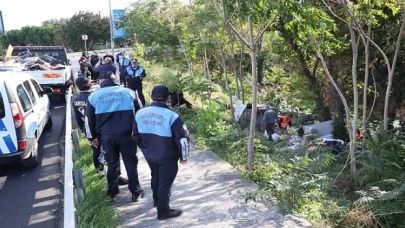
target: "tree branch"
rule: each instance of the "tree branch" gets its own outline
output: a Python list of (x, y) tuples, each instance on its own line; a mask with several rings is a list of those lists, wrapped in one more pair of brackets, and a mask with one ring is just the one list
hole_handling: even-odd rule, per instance
[(390, 74), (391, 69), (391, 65), (389, 60), (387, 56), (384, 51), (380, 48), (378, 44), (377, 44), (365, 33), (361, 27), (357, 18), (346, 4), (342, 4), (344, 8), (349, 15), (352, 19), (355, 25), (353, 28), (354, 29), (359, 32), (360, 32), (362, 36), (363, 36), (372, 43), (375, 47), (383, 56), (386, 62), (388, 70), (388, 74)]
[(402, 38), (402, 34), (405, 24), (405, 7), (404, 9), (402, 21), (397, 40), (396, 45), (395, 51), (391, 68), (390, 72), (389, 70), (387, 89), (386, 92), (384, 108), (384, 130), (388, 130), (389, 121), (388, 117), (389, 101), (389, 100), (391, 93), (393, 78), (395, 70), (395, 67), (399, 51), (401, 38)]
[(349, 117), (351, 116), (349, 107), (345, 97), (344, 96), (339, 87), (333, 78), (330, 72), (329, 71), (327, 64), (323, 57), (323, 56), (320, 51), (319, 48), (318, 42), (317, 42), (314, 37), (310, 32), (309, 34), (310, 38), (318, 56), (321, 61), (323, 67), (325, 71), (325, 72), (333, 86), (337, 92), (342, 101), (343, 105), (345, 109), (346, 119), (346, 124), (348, 125), (352, 125), (350, 120)]
[(211, 0), (211, 2), (213, 6), (217, 11), (220, 15), (230, 27), (238, 37), (245, 45), (251, 49), (249, 42), (239, 33), (230, 21), (226, 19), (226, 17), (220, 9), (215, 3), (214, 0)]
[(254, 42), (255, 46), (257, 43), (261, 38), (264, 34), (271, 24), (273, 24), (273, 23), (277, 17), (279, 13), (277, 12), (268, 24), (265, 26), (263, 30), (259, 31), (259, 32)]
[(400, 47), (401, 42), (400, 42), (402, 37), (402, 33), (404, 29), (405, 25), (405, 7), (404, 10), (402, 19), (402, 23), (399, 32), (397, 40), (396, 45), (394, 56), (391, 68), (391, 73), (393, 76), (394, 72), (396, 63)]

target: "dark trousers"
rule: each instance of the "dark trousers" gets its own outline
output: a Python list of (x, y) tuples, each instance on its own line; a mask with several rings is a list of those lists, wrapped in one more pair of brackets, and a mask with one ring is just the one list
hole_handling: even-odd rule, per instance
[[(93, 161), (94, 167), (98, 170), (100, 170), (100, 167), (104, 168), (104, 164), (100, 163), (99, 159), (101, 155), (101, 148), (100, 146), (98, 147), (91, 146), (93, 153)], [(120, 168), (120, 164), (119, 162), (118, 169), (118, 174), (120, 177), (121, 173)], [(101, 146), (101, 141), (100, 144)]]
[(103, 164), (100, 163), (99, 158), (101, 154), (101, 148), (100, 146), (98, 147), (91, 146), (91, 148), (93, 152), (93, 161), (94, 167), (98, 170)]
[(127, 86), (131, 89), (135, 91), (137, 91), (139, 99), (144, 107), (145, 105), (145, 98), (143, 94), (143, 86), (142, 82), (135, 82), (137, 83), (132, 83), (129, 85)]
[(108, 189), (108, 194), (113, 195), (118, 194), (119, 190), (118, 184), (119, 170), (119, 153), (121, 153), (128, 177), (128, 188), (132, 194), (138, 194), (142, 191), (139, 180), (137, 168), (138, 160), (136, 153), (137, 148), (134, 141), (130, 135), (126, 136), (122, 136), (102, 135), (101, 139), (103, 147), (106, 153), (105, 157), (108, 167), (107, 175)]
[(125, 75), (122, 73), (120, 73), (120, 85), (124, 84), (125, 87), (127, 87), (127, 81)]
[(272, 134), (276, 133), (275, 132), (274, 127), (275, 129), (275, 123), (266, 123), (266, 130), (268, 137), (270, 141), (273, 141)]
[(99, 72), (96, 72), (94, 70), (91, 76), (91, 80), (97, 80), (99, 76)]
[(171, 191), (172, 185), (174, 181), (178, 171), (178, 161), (176, 160), (163, 163), (158, 163), (147, 161), (150, 168), (152, 177), (151, 180), (151, 186), (153, 193), (153, 198), (155, 202), (158, 202), (158, 212), (162, 213), (167, 212), (170, 208), (170, 201)]

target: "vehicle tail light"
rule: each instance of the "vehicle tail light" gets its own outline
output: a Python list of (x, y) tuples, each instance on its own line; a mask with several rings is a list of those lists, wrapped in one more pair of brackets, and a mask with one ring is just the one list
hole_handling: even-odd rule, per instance
[(56, 93), (60, 93), (61, 91), (61, 89), (59, 88), (55, 88), (52, 90)]
[(23, 141), (19, 141), (18, 144), (18, 150), (22, 150), (26, 149), (26, 141), (25, 140)]
[(24, 118), (22, 114), (21, 110), (19, 106), (16, 102), (11, 102), (10, 104), (12, 112), (13, 118), (15, 125), (16, 128), (18, 128), (23, 124)]

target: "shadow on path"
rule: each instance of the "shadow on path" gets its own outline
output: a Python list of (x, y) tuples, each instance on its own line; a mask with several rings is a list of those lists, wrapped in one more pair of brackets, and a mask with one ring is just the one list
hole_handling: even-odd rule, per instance
[[(121, 191), (116, 200), (116, 204), (117, 210), (123, 221), (121, 227), (134, 227), (138, 228), (157, 227), (213, 227), (217, 228), (224, 227), (238, 227), (242, 228), (253, 227), (273, 227), (277, 228), (296, 227), (312, 227), (309, 223), (304, 220), (293, 215), (283, 216), (278, 210), (276, 206), (269, 202), (255, 202), (251, 201), (245, 202), (245, 193), (259, 189), (256, 184), (242, 178), (239, 172), (213, 152), (203, 151), (193, 147), (190, 152), (190, 162), (186, 165), (179, 165), (179, 170), (178, 175), (173, 186), (171, 207), (175, 208), (179, 208), (183, 210), (183, 216), (165, 221), (156, 220), (157, 212), (153, 205), (152, 193), (150, 187), (150, 170), (141, 152), (138, 151), (139, 162), (138, 167), (141, 184), (145, 192), (145, 198), (136, 203), (132, 203), (131, 199), (131, 195), (126, 186), (121, 187)], [(122, 169), (124, 177), (126, 174), (124, 169)]]

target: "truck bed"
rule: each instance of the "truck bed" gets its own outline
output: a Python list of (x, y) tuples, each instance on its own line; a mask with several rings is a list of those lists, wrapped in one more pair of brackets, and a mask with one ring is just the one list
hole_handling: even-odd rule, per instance
[(24, 72), (29, 74), (41, 85), (48, 85), (65, 84), (69, 74), (67, 73), (65, 69), (61, 70), (41, 71), (24, 71)]

